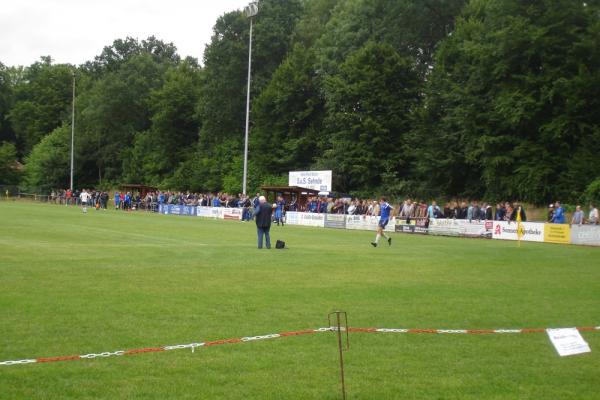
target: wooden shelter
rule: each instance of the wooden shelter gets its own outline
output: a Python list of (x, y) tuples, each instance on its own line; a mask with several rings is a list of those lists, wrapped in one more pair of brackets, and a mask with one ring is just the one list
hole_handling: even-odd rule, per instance
[(318, 190), (309, 189), (296, 186), (264, 186), (260, 188), (265, 194), (265, 196), (269, 202), (274, 202), (277, 196), (280, 195), (286, 200), (286, 204), (290, 205), (292, 199), (296, 198), (297, 209), (298, 211), (305, 210), (309, 197), (317, 196), (319, 192)]

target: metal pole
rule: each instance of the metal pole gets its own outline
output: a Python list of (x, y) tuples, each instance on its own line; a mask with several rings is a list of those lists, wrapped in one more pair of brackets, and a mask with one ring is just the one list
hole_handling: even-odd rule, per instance
[(347, 314), (345, 311), (334, 311), (328, 315), (329, 326), (332, 327), (331, 322), (331, 317), (334, 313), (336, 315), (337, 323), (336, 327), (338, 339), (338, 344), (340, 363), (340, 375), (342, 398), (344, 400), (346, 400), (346, 395), (344, 367), (343, 353), (344, 347), (342, 341), (342, 327), (341, 316), (343, 313), (345, 320), (344, 330), (346, 333), (346, 350), (349, 349), (348, 325)]
[(336, 313), (337, 315), (337, 326), (338, 342), (340, 361), (341, 388), (342, 390), (342, 399), (345, 400), (346, 398), (345, 382), (344, 375), (343, 349), (342, 344), (342, 337), (341, 328), (340, 313)]
[(251, 74), (252, 47), (253, 21), (250, 17), (250, 29), (249, 48), (248, 67), (247, 90), (246, 118), (245, 133), (244, 161), (243, 178), (243, 189), (242, 191), (245, 196), (247, 193), (247, 177), (248, 151), (249, 129), (250, 105)]
[(73, 193), (74, 183), (73, 185), (74, 178), (73, 180), (74, 172), (74, 147), (75, 113), (75, 72), (73, 69), (72, 74), (72, 108), (71, 141), (70, 167), (70, 189)]

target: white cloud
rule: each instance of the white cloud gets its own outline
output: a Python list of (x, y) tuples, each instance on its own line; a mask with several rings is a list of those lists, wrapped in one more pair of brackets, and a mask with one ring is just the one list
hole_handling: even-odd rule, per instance
[(144, 39), (152, 35), (166, 42), (173, 42), (182, 57), (191, 56), (201, 60), (205, 45), (210, 42), (213, 27), (218, 17), (226, 12), (243, 8), (249, 0), (63, 0), (20, 0), (16, 1), (3, 1), (0, 10), (0, 61), (6, 65), (28, 65), (38, 60), (40, 56), (49, 55), (58, 63), (80, 64), (93, 58), (101, 52), (103, 47), (110, 44), (116, 39), (128, 36)]

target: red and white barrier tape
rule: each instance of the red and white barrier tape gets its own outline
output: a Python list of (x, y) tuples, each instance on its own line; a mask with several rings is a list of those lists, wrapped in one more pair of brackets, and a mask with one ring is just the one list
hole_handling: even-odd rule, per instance
[[(265, 340), (325, 332), (332, 332), (337, 331), (337, 327), (323, 327), (323, 328), (294, 331), (271, 334), (256, 336), (252, 336), (186, 344), (174, 345), (136, 349), (78, 355), (37, 358), (0, 362), (0, 366), (5, 366), (36, 363), (40, 363), (81, 360), (85, 359), (104, 358), (114, 356), (122, 356), (146, 353), (159, 352), (183, 349), (191, 349), (193, 352), (196, 348), (203, 347), (208, 347), (217, 345), (241, 343), (261, 340)], [(535, 333), (542, 333), (547, 330), (543, 328), (527, 329), (461, 329), (457, 330), (443, 329), (408, 329), (386, 328), (367, 328), (349, 327), (347, 332), (354, 333), (392, 333), (415, 334), (508, 334)], [(578, 327), (577, 329), (582, 332), (600, 331), (600, 326), (594, 327)]]

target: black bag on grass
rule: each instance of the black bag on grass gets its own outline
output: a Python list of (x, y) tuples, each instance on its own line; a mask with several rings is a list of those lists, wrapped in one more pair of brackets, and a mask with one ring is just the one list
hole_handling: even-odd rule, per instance
[(281, 249), (285, 248), (285, 242), (281, 241), (282, 240), (277, 240), (276, 243), (276, 249)]

